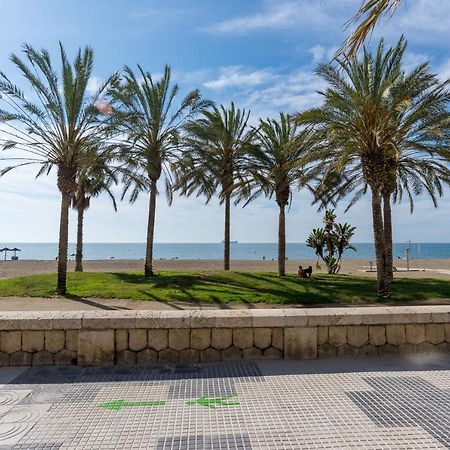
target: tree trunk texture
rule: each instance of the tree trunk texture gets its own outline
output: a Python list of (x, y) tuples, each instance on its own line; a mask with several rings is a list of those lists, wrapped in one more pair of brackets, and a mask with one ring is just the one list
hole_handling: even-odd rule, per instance
[(76, 185), (76, 170), (71, 167), (67, 167), (62, 165), (58, 167), (57, 181), (57, 185), (62, 197), (61, 198), (60, 223), (59, 232), (58, 254), (57, 277), (57, 283), (56, 292), (62, 295), (66, 294), (67, 288), (66, 282), (67, 278), (68, 235), (69, 211), (73, 195)]
[(386, 275), (386, 259), (385, 242), (382, 210), (381, 203), (381, 195), (377, 192), (372, 191), (372, 211), (373, 223), (374, 239), (376, 254), (377, 277), (378, 295), (384, 297), (389, 296), (389, 288)]
[(279, 205), (279, 215), (278, 238), (278, 275), (284, 277), (286, 274), (286, 243), (285, 220), (285, 205)]
[(230, 270), (230, 205), (230, 194), (225, 194), (225, 219), (224, 242), (224, 270)]
[(153, 253), (154, 231), (155, 221), (156, 207), (157, 185), (156, 180), (152, 180), (150, 189), (149, 212), (147, 232), (146, 253), (145, 261), (144, 274), (147, 277), (153, 276)]
[(75, 272), (83, 272), (83, 234), (84, 214), (84, 210), (81, 206), (77, 211), (77, 231), (76, 254), (76, 261)]
[(56, 292), (61, 295), (66, 294), (67, 288), (66, 284), (67, 272), (68, 242), (69, 209), (71, 204), (71, 194), (67, 193), (62, 193), (60, 217), (59, 239), (58, 250), (57, 284)]
[(384, 236), (386, 259), (386, 278), (389, 286), (393, 281), (393, 242), (392, 219), (392, 214), (390, 200), (391, 202), (391, 194), (383, 194), (383, 209), (384, 231)]

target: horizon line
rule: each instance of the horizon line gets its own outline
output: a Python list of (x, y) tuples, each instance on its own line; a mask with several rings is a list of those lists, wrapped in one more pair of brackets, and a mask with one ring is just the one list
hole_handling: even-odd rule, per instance
[[(224, 242), (216, 241), (210, 241), (208, 242), (154, 242), (154, 244), (173, 245), (200, 244), (200, 245), (209, 244), (218, 244), (222, 245)], [(29, 244), (53, 244), (58, 245), (57, 241), (52, 242), (46, 241), (0, 241), (4, 243)], [(99, 241), (95, 242), (84, 242), (84, 244), (141, 244), (146, 245), (146, 241), (134, 242), (107, 242)], [(278, 242), (274, 241), (275, 242), (230, 242), (234, 245), (239, 244), (274, 244), (278, 245)], [(450, 242), (443, 242), (413, 241), (411, 240), (410, 244), (450, 244)], [(353, 244), (367, 244), (374, 245), (374, 243), (369, 241), (364, 242), (353, 242)], [(301, 244), (306, 245), (306, 242), (286, 242), (286, 244)], [(408, 244), (408, 241), (395, 241), (394, 244)], [(67, 244), (76, 244), (76, 242), (70, 242)]]

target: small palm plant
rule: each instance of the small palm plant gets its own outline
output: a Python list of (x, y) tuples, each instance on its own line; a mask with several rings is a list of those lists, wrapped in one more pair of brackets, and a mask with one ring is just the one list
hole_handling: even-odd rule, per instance
[(65, 295), (66, 289), (69, 209), (77, 186), (76, 178), (79, 170), (90, 166), (92, 154), (89, 150), (99, 145), (105, 138), (105, 114), (95, 105), (109, 86), (117, 81), (117, 74), (109, 77), (93, 97), (88, 94), (88, 84), (92, 73), (94, 53), (90, 47), (78, 51), (73, 63), (70, 63), (61, 44), (60, 49), (61, 75), (54, 70), (49, 53), (45, 50), (38, 51), (28, 44), (23, 47), (24, 59), (14, 54), (10, 58), (28, 84), (31, 94), (26, 94), (2, 72), (0, 72), (0, 122), (4, 127), (2, 133), (5, 137), (0, 140), (3, 150), (10, 150), (14, 152), (9, 159), (15, 162), (0, 171), (0, 176), (15, 168), (31, 165), (40, 166), (37, 176), (49, 173), (53, 167), (57, 169), (57, 186), (62, 197), (59, 232), (57, 293)]
[(286, 244), (286, 220), (285, 216), (286, 208), (291, 203), (293, 187), (302, 187), (306, 181), (306, 173), (304, 169), (305, 156), (311, 148), (311, 133), (306, 130), (300, 130), (289, 115), (281, 113), (278, 120), (273, 119), (261, 120), (255, 134), (247, 166), (248, 176), (239, 188), (237, 202), (245, 201), (244, 206), (262, 194), (270, 198), (274, 197), (279, 209), (278, 244), (278, 276), (285, 276)]
[(113, 166), (112, 164), (116, 157), (112, 149), (107, 147), (100, 149), (93, 149), (92, 162), (89, 166), (79, 170), (76, 179), (76, 188), (72, 198), (72, 206), (77, 212), (77, 223), (76, 260), (75, 271), (79, 272), (83, 272), (83, 240), (84, 218), (85, 213), (89, 208), (91, 203), (91, 199), (97, 197), (103, 192), (107, 193), (111, 200), (115, 211), (117, 211), (117, 206), (115, 197), (112, 191), (112, 187), (117, 184), (118, 168)]
[(171, 83), (171, 69), (166, 65), (162, 78), (155, 81), (150, 73), (139, 66), (136, 74), (129, 66), (124, 69), (124, 82), (111, 91), (115, 106), (113, 115), (117, 129), (126, 137), (118, 144), (122, 149), (122, 157), (128, 164), (129, 172), (124, 174), (124, 188), (123, 197), (131, 190), (130, 203), (134, 203), (141, 191), (149, 192), (149, 202), (145, 261), (144, 272), (145, 276), (153, 276), (153, 249), (156, 209), (156, 202), (158, 191), (157, 185), (160, 178), (164, 178), (165, 189), (169, 203), (172, 201), (172, 177), (170, 167), (180, 149), (180, 135), (186, 122), (210, 106), (210, 102), (202, 99), (198, 90), (191, 90), (178, 105), (174, 105), (179, 88)]
[(346, 223), (342, 224), (335, 222), (336, 216), (333, 210), (326, 211), (323, 221), (324, 223), (324, 228), (313, 229), (306, 242), (307, 246), (314, 249), (317, 256), (321, 258), (327, 267), (329, 274), (335, 274), (340, 271), (341, 261), (345, 250), (351, 250), (356, 251), (355, 247), (350, 244), (350, 240), (354, 234), (355, 228)]
[(185, 128), (187, 135), (184, 142), (186, 150), (183, 156), (174, 167), (176, 178), (176, 187), (182, 195), (189, 196), (195, 192), (199, 195), (205, 195), (207, 204), (216, 192), (218, 193), (220, 204), (225, 204), (224, 257), (224, 270), (230, 270), (230, 234), (231, 198), (245, 177), (249, 151), (254, 133), (248, 126), (249, 112), (238, 108), (232, 103), (229, 108), (222, 106), (218, 107), (214, 106), (211, 110), (205, 111), (199, 119), (188, 122)]

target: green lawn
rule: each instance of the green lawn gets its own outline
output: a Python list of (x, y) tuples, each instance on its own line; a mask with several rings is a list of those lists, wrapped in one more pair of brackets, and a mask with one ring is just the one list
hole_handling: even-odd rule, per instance
[[(175, 301), (218, 303), (240, 302), (251, 303), (264, 302), (278, 304), (294, 304), (355, 303), (369, 301), (379, 301), (376, 296), (376, 283), (374, 278), (342, 275), (316, 275), (310, 279), (300, 279), (292, 275), (282, 278), (270, 273), (218, 272), (192, 273), (170, 272), (162, 272), (152, 278), (148, 279), (139, 274), (131, 273), (68, 273), (68, 296), (79, 297), (117, 298), (168, 302)], [(437, 279), (396, 279), (393, 296), (388, 300), (398, 302), (428, 299), (450, 299), (450, 281)], [(52, 297), (54, 294), (55, 274), (45, 274), (0, 280), (0, 297), (11, 296)]]

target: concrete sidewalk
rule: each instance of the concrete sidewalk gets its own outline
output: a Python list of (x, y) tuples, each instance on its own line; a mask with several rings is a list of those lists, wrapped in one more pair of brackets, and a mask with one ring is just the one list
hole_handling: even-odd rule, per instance
[(409, 357), (299, 361), (243, 362), (197, 365), (100, 367), (96, 368), (64, 367), (0, 368), (0, 449), (250, 449), (289, 449), (398, 448), (437, 449), (450, 448), (450, 355), (415, 355)]

